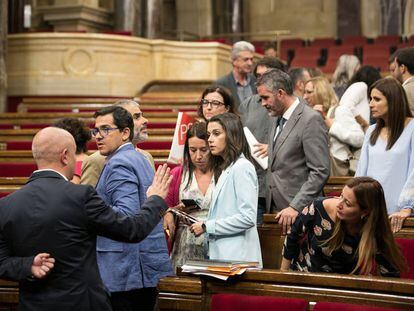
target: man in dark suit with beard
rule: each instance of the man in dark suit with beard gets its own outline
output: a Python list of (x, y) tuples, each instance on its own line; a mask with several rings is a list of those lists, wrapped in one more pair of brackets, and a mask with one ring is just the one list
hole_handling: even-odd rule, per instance
[(92, 186), (76, 185), (69, 182), (74, 174), (76, 145), (73, 138), (66, 130), (50, 127), (42, 130), (34, 137), (32, 148), (34, 158), (39, 169), (33, 173), (26, 185), (16, 192), (0, 200), (0, 277), (19, 281), (20, 289), (19, 310), (111, 310), (108, 296), (100, 277), (96, 259), (96, 236), (100, 235), (126, 242), (138, 242), (145, 238), (159, 221), (167, 206), (163, 199), (167, 194), (170, 181), (169, 170), (164, 166), (157, 171), (153, 183), (147, 191), (147, 200), (142, 205), (139, 213), (131, 217), (118, 214), (104, 204)]

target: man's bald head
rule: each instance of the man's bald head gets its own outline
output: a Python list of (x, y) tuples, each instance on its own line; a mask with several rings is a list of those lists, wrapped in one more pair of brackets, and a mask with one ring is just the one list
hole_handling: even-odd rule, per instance
[(74, 138), (68, 131), (54, 127), (48, 127), (39, 131), (35, 136), (32, 143), (32, 150), (33, 156), (39, 169), (45, 169), (47, 168), (54, 169), (60, 172), (70, 179), (72, 178), (74, 167), (76, 146)]

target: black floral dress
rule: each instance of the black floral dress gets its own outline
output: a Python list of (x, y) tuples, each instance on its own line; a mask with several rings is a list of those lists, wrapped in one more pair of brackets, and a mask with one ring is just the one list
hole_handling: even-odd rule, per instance
[[(325, 241), (331, 237), (334, 227), (334, 223), (327, 213), (323, 205), (324, 198), (320, 198), (315, 200), (313, 204), (305, 208), (297, 218), (291, 229), (291, 233), (286, 238), (283, 251), (283, 257), (291, 261), (291, 269), (296, 270), (310, 272), (322, 272), (348, 274), (352, 272), (357, 262), (356, 252), (359, 244), (360, 238), (346, 234), (341, 248), (329, 254), (327, 245), (323, 245)], [(399, 277), (399, 272), (380, 254), (376, 254), (376, 263), (379, 273), (383, 276)]]

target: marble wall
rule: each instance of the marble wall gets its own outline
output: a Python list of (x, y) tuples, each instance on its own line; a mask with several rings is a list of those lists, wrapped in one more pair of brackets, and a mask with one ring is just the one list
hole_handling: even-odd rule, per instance
[(312, 0), (302, 1), (280, 0), (263, 0), (259, 1), (246, 1), (246, 9), (248, 13), (250, 30), (249, 31), (254, 32), (272, 30), (290, 30), (292, 37), (314, 38), (317, 37), (335, 37), (337, 34), (337, 1), (327, 0)]
[(229, 46), (213, 42), (203, 43), (145, 39), (133, 37), (99, 34), (51, 33), (34, 33), (9, 35), (8, 42), (9, 46), (7, 67), (9, 96), (63, 95), (86, 96), (134, 96), (148, 82), (156, 79), (187, 80), (213, 80), (226, 73), (231, 69)]

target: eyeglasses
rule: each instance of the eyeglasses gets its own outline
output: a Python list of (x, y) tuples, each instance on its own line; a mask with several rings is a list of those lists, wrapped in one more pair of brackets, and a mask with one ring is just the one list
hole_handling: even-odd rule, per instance
[(224, 105), (224, 103), (216, 100), (209, 101), (206, 99), (201, 99), (200, 101), (200, 105), (202, 105), (204, 107), (208, 107), (208, 105), (211, 105), (212, 108), (217, 108), (222, 105)]
[(94, 128), (90, 130), (91, 135), (94, 137), (96, 137), (98, 133), (103, 137), (105, 137), (109, 135), (110, 131), (118, 129), (117, 127), (113, 128), (109, 127), (105, 127), (103, 128)]

